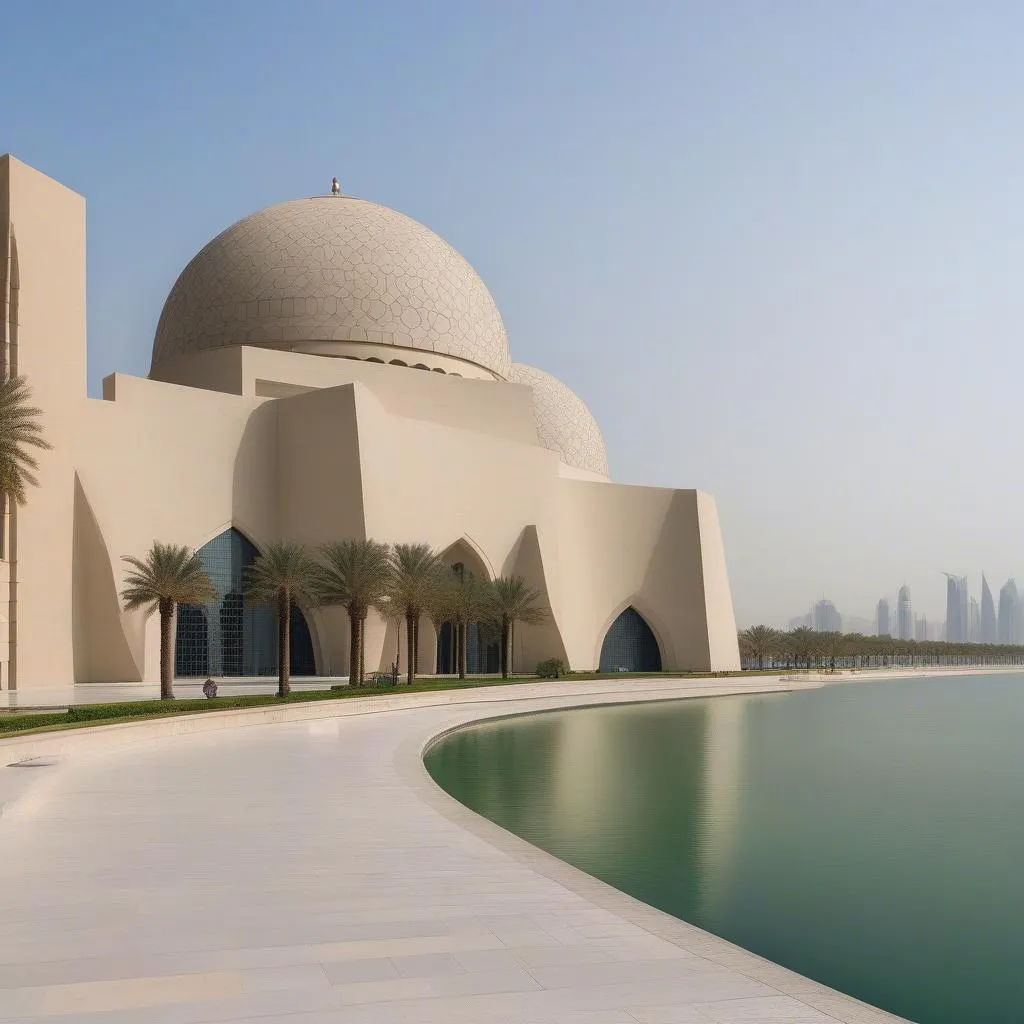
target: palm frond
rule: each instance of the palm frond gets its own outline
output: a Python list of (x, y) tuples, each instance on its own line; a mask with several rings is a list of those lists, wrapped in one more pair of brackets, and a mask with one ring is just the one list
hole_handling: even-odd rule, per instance
[(538, 624), (546, 620), (549, 613), (543, 602), (541, 593), (530, 586), (523, 576), (498, 577), (490, 585), (489, 602), (489, 610), (494, 617), (499, 619), (503, 617), (526, 624)]
[(318, 586), (319, 573), (317, 565), (309, 556), (305, 548), (299, 544), (281, 541), (269, 544), (246, 571), (244, 583), (245, 595), (252, 600), (263, 603), (274, 603), (284, 593), (293, 601), (316, 602), (319, 593)]
[(22, 506), (27, 501), (27, 487), (38, 485), (33, 471), (38, 468), (38, 462), (28, 449), (33, 448), (44, 450), (52, 447), (45, 437), (39, 420), (41, 409), (30, 405), (31, 390), (24, 377), (16, 376), (0, 381), (0, 492)]
[(389, 545), (372, 539), (360, 540), (349, 539), (325, 545), (320, 549), (323, 563), (318, 569), (315, 586), (320, 603), (345, 606), (351, 613), (362, 615), (372, 607), (380, 606), (389, 589), (392, 572)]
[(201, 604), (215, 599), (217, 595), (199, 555), (186, 546), (155, 542), (143, 560), (133, 556), (123, 556), (123, 560), (133, 569), (125, 574), (121, 594), (126, 610), (158, 605), (163, 601), (179, 604)]
[(395, 609), (401, 609), (404, 614), (416, 615), (427, 609), (434, 594), (447, 583), (447, 573), (438, 553), (427, 544), (396, 544), (391, 553), (391, 577), (387, 596)]

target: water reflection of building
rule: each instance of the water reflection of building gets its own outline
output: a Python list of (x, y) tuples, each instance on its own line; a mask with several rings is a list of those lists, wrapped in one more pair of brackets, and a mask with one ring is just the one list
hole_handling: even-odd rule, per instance
[(703, 882), (701, 897), (702, 910), (706, 920), (718, 917), (716, 910), (727, 896), (733, 874), (743, 789), (745, 715), (752, 697), (719, 697), (707, 702), (704, 736), (703, 809), (699, 832), (699, 875)]

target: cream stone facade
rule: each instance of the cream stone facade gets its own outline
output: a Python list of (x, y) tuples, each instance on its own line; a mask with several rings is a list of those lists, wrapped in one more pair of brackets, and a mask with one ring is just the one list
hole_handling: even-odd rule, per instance
[[(0, 569), (0, 688), (25, 693), (85, 682), (144, 682), (159, 676), (156, 616), (121, 611), (123, 554), (144, 554), (156, 539), (200, 548), (221, 594), (218, 603), (178, 613), (179, 674), (256, 675), (271, 671), (264, 611), (248, 607), (239, 589), (239, 572), (262, 546), (279, 538), (316, 545), (348, 537), (431, 543), (457, 571), (483, 577), (520, 573), (542, 593), (552, 612), (544, 625), (516, 628), (515, 670), (531, 670), (540, 658), (563, 657), (573, 669), (725, 670), (739, 667), (734, 618), (715, 500), (699, 491), (626, 486), (610, 481), (601, 431), (581, 398), (545, 372), (513, 363), (501, 317), (486, 287), (462, 257), (428, 229), (401, 214), (359, 199), (325, 196), (271, 206), (227, 229), (198, 254), (175, 283), (160, 318), (149, 379), (113, 374), (104, 381), (102, 401), (86, 397), (85, 204), (80, 196), (9, 156), (0, 158), (0, 346), (4, 372), (27, 376), (53, 449), (40, 455), (39, 488), (4, 520)], [(348, 623), (338, 608), (303, 608), (297, 615), (299, 671), (324, 676), (347, 672)], [(367, 629), (367, 668), (384, 668), (403, 654), (397, 625), (373, 617)], [(451, 670), (451, 643), (424, 618), (420, 632), (420, 672)], [(473, 635), (475, 670), (494, 669), (493, 641), (482, 628)]]

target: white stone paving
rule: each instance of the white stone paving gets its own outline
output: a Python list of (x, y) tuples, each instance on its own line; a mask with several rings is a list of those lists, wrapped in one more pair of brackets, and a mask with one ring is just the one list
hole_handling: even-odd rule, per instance
[(421, 748), (438, 731), (481, 717), (575, 704), (783, 688), (777, 681), (561, 683), (386, 697), (123, 726), (0, 743), (0, 764), (35, 753), (60, 756), (49, 768), (0, 768), (0, 1021), (177, 1024), (223, 1021), (301, 1024), (708, 1024), (835, 1024), (880, 1024), (897, 1020), (645, 906), (543, 853), (472, 813), (438, 790), (422, 768)]

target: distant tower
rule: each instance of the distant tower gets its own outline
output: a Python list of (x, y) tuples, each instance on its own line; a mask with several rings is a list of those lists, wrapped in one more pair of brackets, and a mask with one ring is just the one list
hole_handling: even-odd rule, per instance
[(993, 645), (998, 639), (998, 625), (992, 593), (986, 578), (983, 572), (982, 577), (982, 591), (980, 611), (980, 642)]
[(929, 640), (929, 626), (927, 618), (924, 615), (916, 619), (914, 637), (915, 641), (925, 642)]
[(968, 589), (966, 577), (958, 577), (945, 572), (947, 579), (947, 596), (945, 640), (951, 643), (963, 643), (968, 641), (969, 633), (969, 618)]
[(903, 584), (898, 591), (896, 614), (896, 639), (908, 640), (913, 638), (913, 618), (909, 587)]
[(968, 641), (971, 643), (980, 643), (981, 637), (981, 620), (980, 607), (977, 599), (971, 597), (969, 600), (968, 633)]
[(890, 610), (888, 600), (883, 597), (878, 602), (876, 610), (876, 635), (882, 637), (891, 635), (890, 628)]
[(813, 629), (818, 632), (842, 632), (842, 622), (841, 615), (831, 601), (824, 598), (814, 605), (812, 612)]
[(1015, 581), (1011, 578), (1003, 586), (1000, 591), (998, 614), (998, 643), (1012, 645), (1019, 643), (1018, 621), (1019, 617), (1019, 600)]

